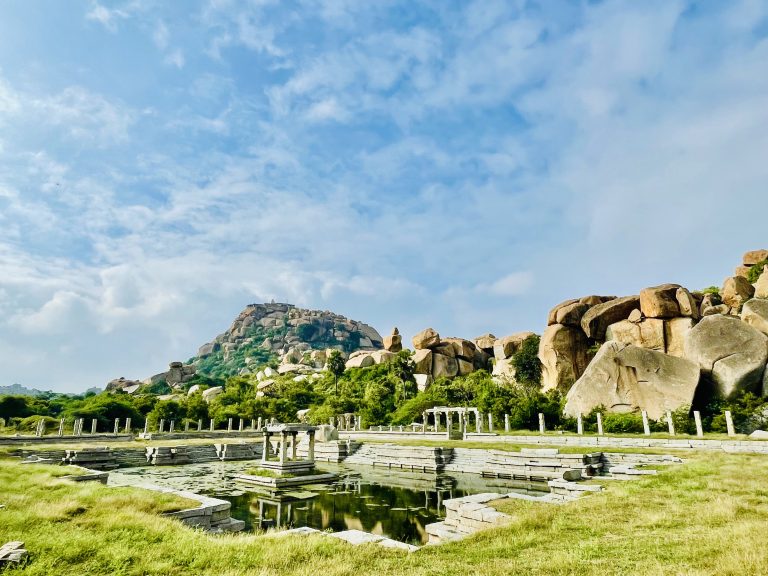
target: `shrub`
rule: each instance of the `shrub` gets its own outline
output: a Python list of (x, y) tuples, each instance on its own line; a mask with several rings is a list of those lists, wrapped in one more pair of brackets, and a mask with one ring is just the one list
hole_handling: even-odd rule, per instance
[(605, 432), (610, 433), (644, 433), (642, 417), (636, 413), (609, 413), (603, 414), (603, 427)]
[(768, 265), (768, 260), (763, 260), (752, 266), (751, 266), (747, 274), (747, 278), (751, 284), (756, 283), (760, 276), (763, 272), (766, 265)]
[(541, 363), (538, 358), (538, 354), (540, 339), (539, 335), (531, 335), (522, 342), (518, 350), (512, 355), (512, 364), (515, 369), (515, 379), (522, 384), (529, 386), (539, 386), (541, 382), (542, 370)]

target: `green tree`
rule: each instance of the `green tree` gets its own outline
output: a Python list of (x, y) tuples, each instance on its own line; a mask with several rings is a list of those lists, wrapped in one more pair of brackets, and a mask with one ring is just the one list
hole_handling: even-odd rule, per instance
[(333, 350), (328, 357), (326, 364), (326, 368), (334, 377), (334, 386), (335, 394), (338, 395), (338, 380), (345, 370), (345, 363), (341, 353), (337, 350)]
[(512, 364), (515, 369), (515, 379), (522, 384), (532, 387), (538, 388), (541, 382), (542, 370), (541, 363), (538, 358), (538, 351), (541, 338), (537, 335), (531, 335), (522, 342), (518, 350), (514, 354), (512, 358)]

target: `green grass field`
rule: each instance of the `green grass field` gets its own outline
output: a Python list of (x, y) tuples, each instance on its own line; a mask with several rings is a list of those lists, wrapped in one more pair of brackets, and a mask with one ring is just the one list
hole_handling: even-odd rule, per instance
[(768, 550), (763, 541), (768, 518), (768, 457), (692, 452), (686, 464), (662, 469), (659, 476), (629, 482), (605, 481), (606, 491), (560, 507), (505, 499), (497, 507), (513, 516), (512, 525), (484, 532), (457, 543), (429, 547), (412, 554), (369, 546), (355, 547), (324, 537), (285, 537), (245, 535), (208, 536), (157, 514), (190, 505), (174, 497), (140, 490), (108, 488), (97, 484), (76, 484), (56, 478), (67, 472), (63, 468), (21, 465), (9, 459), (0, 462), (0, 541), (23, 540), (32, 557), (22, 573), (33, 575), (111, 574), (302, 575), (462, 575), (587, 575), (730, 574), (742, 576), (768, 573)]

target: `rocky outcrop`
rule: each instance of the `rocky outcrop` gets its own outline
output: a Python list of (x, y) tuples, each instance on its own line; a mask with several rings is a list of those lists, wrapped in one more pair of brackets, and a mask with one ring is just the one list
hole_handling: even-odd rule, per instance
[(744, 303), (755, 295), (755, 289), (746, 278), (739, 276), (734, 276), (726, 279), (721, 290), (722, 303), (733, 309), (739, 310)]
[(570, 389), (566, 398), (565, 413), (572, 417), (588, 413), (596, 407), (603, 406), (610, 411), (619, 412), (647, 411), (650, 418), (660, 419), (665, 411), (691, 405), (699, 382), (699, 367), (693, 362), (636, 346), (610, 341), (603, 345), (584, 373)]
[(712, 384), (716, 393), (727, 399), (735, 397), (740, 392), (760, 392), (761, 381), (768, 357), (768, 336), (736, 317), (721, 315), (706, 316), (689, 331), (685, 343), (685, 357), (698, 365), (704, 375)]
[(618, 298), (592, 306), (584, 315), (581, 320), (581, 327), (588, 338), (600, 341), (604, 341), (607, 328), (612, 324), (628, 318), (633, 309), (638, 308), (640, 300), (638, 296), (626, 296), (628, 297)]
[(134, 393), (142, 386), (142, 382), (134, 380), (130, 380), (123, 377), (109, 381), (105, 388), (106, 391), (121, 391), (130, 394)]
[(755, 290), (754, 297), (759, 298), (768, 298), (768, 266), (764, 266), (763, 271), (754, 286)]
[(169, 363), (169, 370), (150, 377), (142, 382), (149, 385), (164, 382), (172, 388), (177, 389), (194, 378), (196, 374), (196, 367), (193, 365), (184, 365), (182, 362), (177, 361)]
[(384, 349), (390, 352), (396, 353), (402, 351), (402, 338), (397, 327), (395, 327), (391, 335), (384, 338), (383, 345), (384, 345)]
[(559, 324), (555, 324), (547, 327), (541, 338), (538, 356), (542, 366), (542, 390), (546, 391), (558, 388), (566, 392), (578, 379), (584, 372), (590, 360), (589, 341), (581, 329), (576, 327)]
[(664, 284), (664, 285), (646, 288), (640, 291), (640, 308), (643, 315), (648, 318), (670, 318), (680, 316), (680, 308), (677, 299), (677, 291), (682, 287), (676, 284)]
[(414, 349), (419, 350), (432, 348), (440, 344), (440, 336), (433, 328), (428, 328), (416, 334), (412, 339)]
[(768, 335), (768, 299), (758, 298), (753, 298), (745, 303), (742, 308), (742, 311), (740, 316), (743, 321), (764, 334)]
[(606, 331), (606, 340), (611, 340), (620, 342), (626, 344), (632, 344), (644, 348), (664, 352), (666, 351), (665, 340), (665, 321), (659, 318), (647, 318), (638, 322), (633, 322), (628, 320), (624, 320), (610, 325)]

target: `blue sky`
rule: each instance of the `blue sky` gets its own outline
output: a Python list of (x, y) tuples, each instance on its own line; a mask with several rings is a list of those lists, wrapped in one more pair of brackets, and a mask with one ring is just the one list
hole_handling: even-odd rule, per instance
[(444, 335), (471, 337), (490, 331), (499, 336), (522, 330), (543, 331), (549, 307), (564, 299), (594, 293), (624, 295), (666, 281), (697, 288), (723, 282), (745, 250), (768, 247), (764, 223), (768, 196), (768, 3), (759, 1), (461, 2), (396, 0), (194, 1), (0, 0), (0, 382), (73, 392), (102, 384), (115, 377), (143, 378), (195, 353), (198, 346), (221, 332), (246, 304), (274, 299), (312, 308), (329, 309), (372, 324), (384, 335), (396, 324), (407, 337), (429, 325)]

